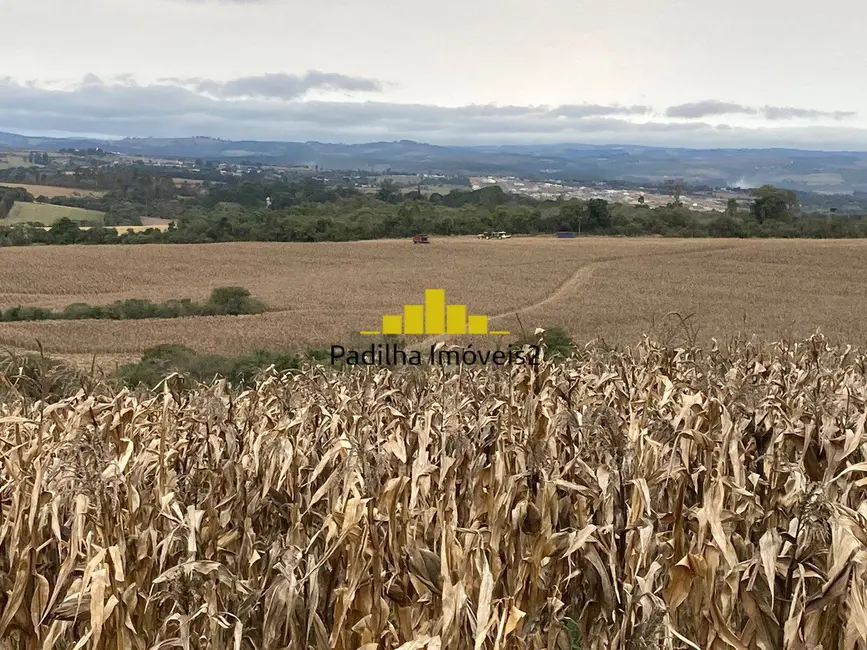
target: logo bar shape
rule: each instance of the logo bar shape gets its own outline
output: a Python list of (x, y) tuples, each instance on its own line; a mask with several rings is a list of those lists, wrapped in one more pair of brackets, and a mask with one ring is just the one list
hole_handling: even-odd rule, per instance
[(404, 304), (403, 315), (383, 315), (381, 329), (377, 331), (361, 331), (361, 335), (393, 335), (397, 334), (412, 335), (508, 335), (509, 331), (488, 331), (488, 316), (467, 314), (467, 306), (458, 304), (452, 305), (446, 304), (445, 289), (426, 289), (425, 294), (425, 304)]

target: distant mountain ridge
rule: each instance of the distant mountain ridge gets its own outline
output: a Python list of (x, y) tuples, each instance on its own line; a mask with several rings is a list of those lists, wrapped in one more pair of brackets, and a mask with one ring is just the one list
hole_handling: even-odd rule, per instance
[(867, 152), (841, 151), (812, 151), (792, 149), (696, 149), (626, 145), (593, 145), (568, 143), (539, 145), (444, 146), (406, 140), (357, 144), (239, 140), (226, 140), (207, 137), (98, 139), (86, 138), (36, 137), (0, 132), (0, 148), (41, 151), (65, 148), (98, 148), (128, 155), (185, 159), (199, 158), (281, 165), (317, 165), (325, 169), (356, 169), (413, 173), (435, 173), (477, 175), (494, 174), (524, 176), (530, 178), (550, 177), (588, 182), (611, 180), (654, 183), (676, 176), (688, 182), (719, 186), (755, 186), (768, 183), (799, 190), (849, 194), (856, 190), (867, 191)]

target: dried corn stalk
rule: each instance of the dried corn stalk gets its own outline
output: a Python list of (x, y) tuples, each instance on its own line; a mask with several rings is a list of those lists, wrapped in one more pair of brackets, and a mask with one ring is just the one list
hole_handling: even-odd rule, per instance
[(321, 372), (266, 377), (252, 390), (236, 394), (220, 383), (185, 394), (78, 396), (67, 401), (0, 404), (0, 649), (80, 648), (323, 649), (631, 649), (656, 648), (867, 649), (867, 373), (867, 357), (814, 339), (766, 348), (740, 343), (710, 350), (665, 348), (646, 341), (634, 350), (615, 352), (589, 347), (564, 364), (499, 369)]

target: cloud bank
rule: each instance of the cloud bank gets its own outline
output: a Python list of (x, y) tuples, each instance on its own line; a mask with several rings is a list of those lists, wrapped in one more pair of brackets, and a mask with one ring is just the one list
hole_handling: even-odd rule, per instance
[[(578, 104), (555, 106), (470, 105), (457, 107), (372, 101), (369, 96), (381, 98), (393, 84), (379, 79), (313, 71), (300, 75), (272, 74), (242, 77), (225, 81), (195, 77), (172, 77), (142, 84), (129, 74), (106, 79), (88, 75), (75, 84), (64, 86), (0, 78), (0, 130), (35, 133), (57, 132), (131, 136), (180, 137), (199, 135), (236, 139), (351, 142), (409, 139), (445, 144), (499, 144), (570, 142), (712, 147), (787, 146), (811, 148), (867, 149), (867, 129), (841, 126), (839, 122), (857, 116), (852, 112), (774, 106), (754, 107), (712, 99), (657, 110), (646, 105)], [(767, 126), (747, 127), (730, 124), (711, 124), (701, 120), (725, 116), (748, 116), (766, 121)], [(342, 100), (325, 101), (318, 93), (338, 93)], [(788, 120), (811, 120), (813, 125), (785, 125)]]
[(198, 78), (164, 78), (159, 80), (160, 83), (184, 88), (219, 99), (236, 99), (247, 98), (293, 100), (301, 98), (313, 90), (353, 92), (382, 92), (386, 86), (383, 82), (375, 79), (314, 71), (310, 71), (303, 75), (297, 75), (278, 73), (243, 77), (224, 82)]
[(734, 103), (715, 100), (707, 100), (697, 102), (681, 104), (667, 108), (665, 112), (666, 117), (691, 119), (727, 115), (750, 115), (761, 116), (768, 120), (805, 119), (828, 119), (838, 121), (854, 117), (858, 114), (851, 111), (823, 111), (803, 108), (772, 106), (755, 107)]

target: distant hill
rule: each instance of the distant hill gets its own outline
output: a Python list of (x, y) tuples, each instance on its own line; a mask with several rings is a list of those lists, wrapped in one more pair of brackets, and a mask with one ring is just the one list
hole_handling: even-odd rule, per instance
[(494, 174), (590, 182), (608, 180), (655, 183), (675, 176), (688, 182), (719, 186), (756, 186), (767, 183), (802, 191), (850, 194), (854, 191), (867, 191), (867, 152), (823, 152), (788, 149), (693, 149), (660, 147), (568, 144), (481, 146), (441, 146), (405, 140), (359, 144), (334, 144), (318, 142), (236, 141), (204, 137), (174, 138), (128, 138), (117, 140), (101, 140), (76, 138), (30, 137), (0, 132), (0, 148), (14, 149), (53, 150), (64, 148), (99, 148), (128, 155), (233, 161), (286, 165), (317, 165), (325, 169), (357, 169), (414, 173), (426, 172), (471, 175)]

